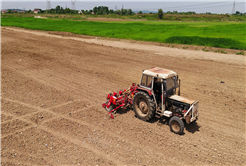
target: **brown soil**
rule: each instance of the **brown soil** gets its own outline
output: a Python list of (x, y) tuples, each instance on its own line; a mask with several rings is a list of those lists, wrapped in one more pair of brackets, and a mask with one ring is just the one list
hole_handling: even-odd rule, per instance
[[(65, 37), (69, 36), (70, 37), (76, 37), (90, 39), (94, 39), (96, 38), (101, 40), (116, 41), (131, 43), (138, 44), (150, 45), (157, 46), (173, 48), (176, 48), (186, 50), (191, 50), (208, 52), (221, 53), (224, 55), (225, 54), (233, 54), (238, 55), (236, 54), (242, 55), (246, 55), (246, 51), (242, 50), (231, 49), (225, 48), (210, 47), (204, 46), (189, 45), (179, 44), (175, 44), (165, 43), (153, 42), (143, 41), (131, 40), (115, 38), (103, 37), (98, 37), (85, 35), (81, 35), (75, 34), (68, 32), (61, 32), (49, 31), (48, 34), (57, 35)], [(29, 29), (28, 31), (30, 31)]]
[[(245, 165), (245, 60), (244, 56), (228, 54), (224, 56), (209, 52), (154, 47), (159, 51), (152, 50), (152, 46), (137, 44), (128, 49), (127, 42), (111, 41), (116, 43), (96, 44), (87, 41), (34, 33), (27, 33), (1, 28), (1, 165), (159, 165)], [(197, 122), (185, 126), (184, 135), (177, 135), (171, 132), (168, 125), (168, 119), (161, 119), (155, 118), (150, 122), (145, 122), (135, 118), (133, 111), (119, 112), (115, 119), (111, 119), (100, 105), (105, 101), (106, 93), (126, 88), (133, 82), (139, 82), (142, 70), (155, 66), (162, 67), (176, 71), (181, 79), (181, 95), (186, 97), (195, 99), (200, 101), (199, 110), (200, 116)], [(198, 58), (193, 56), (199, 54)]]

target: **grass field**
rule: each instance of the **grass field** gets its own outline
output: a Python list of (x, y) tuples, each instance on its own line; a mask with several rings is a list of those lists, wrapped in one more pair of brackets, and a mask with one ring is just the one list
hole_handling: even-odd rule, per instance
[(72, 21), (65, 19), (53, 20), (55, 19), (39, 19), (31, 17), (2, 17), (1, 26), (13, 26), (31, 29), (45, 30), (50, 31), (61, 31), (74, 33), (79, 34), (97, 36), (118, 38), (125, 39), (130, 39), (137, 40), (158, 42), (165, 43), (188, 44), (193, 45), (210, 46), (224, 48), (238, 49), (242, 50), (246, 50), (245, 29), (246, 23), (242, 22), (175, 22), (153, 21), (131, 21), (109, 22), (100, 22), (92, 21), (94, 22), (84, 21)]

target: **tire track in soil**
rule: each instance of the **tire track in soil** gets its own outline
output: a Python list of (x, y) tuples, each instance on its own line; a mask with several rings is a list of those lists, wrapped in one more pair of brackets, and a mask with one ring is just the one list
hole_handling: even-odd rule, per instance
[(59, 138), (62, 138), (77, 145), (90, 150), (98, 156), (101, 156), (99, 157), (104, 158), (109, 161), (115, 164), (116, 165), (122, 165), (124, 164), (120, 161), (116, 159), (112, 159), (110, 156), (106, 156), (105, 158), (104, 152), (96, 149), (97, 148), (91, 148), (91, 145), (85, 143), (76, 139), (74, 139), (70, 136), (66, 135), (68, 134), (57, 133), (57, 131), (53, 130), (50, 129), (42, 126), (38, 126), (39, 129), (43, 130), (52, 134)]
[[(26, 114), (22, 116), (17, 116), (13, 114), (7, 113), (3, 113), (6, 115), (14, 117), (12, 118), (14, 119), (1, 123), (1, 128), (2, 126), (2, 125), (6, 124), (10, 122), (18, 120), (22, 122), (24, 122), (29, 125), (26, 127), (25, 127), (15, 130), (14, 131), (7, 134), (4, 134), (0, 133), (2, 134), (1, 138), (5, 138), (9, 136), (13, 135), (22, 131), (24, 131), (29, 130), (29, 129), (34, 127), (34, 128), (38, 125), (30, 120), (24, 118), (27, 117), (36, 113), (42, 112), (40, 111), (37, 112), (28, 114)], [(43, 123), (47, 122), (53, 119), (53, 118), (45, 120), (44, 119)]]
[[(95, 125), (90, 125), (92, 124), (79, 120), (73, 119), (52, 111), (49, 111), (49, 109), (46, 109), (33, 106), (29, 104), (24, 104), (26, 103), (16, 101), (9, 99), (4, 99), (6, 100), (18, 103), (29, 107), (34, 108), (41, 111), (45, 111), (53, 114), (64, 119), (67, 119), (73, 122), (75, 122), (84, 125), (84, 127), (88, 127), (90, 132), (96, 129), (97, 130), (102, 132), (100, 133), (104, 133), (106, 132), (106, 134), (101, 134), (104, 135), (109, 135), (111, 139), (113, 138), (118, 138), (118, 139), (121, 143), (122, 141), (123, 140), (130, 143), (131, 144), (127, 146), (129, 147), (133, 147), (135, 148), (135, 152), (139, 151), (137, 150), (136, 149), (141, 149), (141, 152), (144, 152), (144, 149), (146, 149), (146, 145), (145, 147), (136, 146), (132, 143), (132, 140), (128, 142), (126, 137), (121, 138), (121, 136), (117, 135), (117, 137), (114, 135), (117, 134), (113, 132), (104, 131), (104, 129)], [(165, 163), (167, 161), (161, 152), (159, 152), (148, 150), (148, 155), (151, 156), (149, 155), (155, 156), (156, 160), (160, 159), (159, 160), (159, 161), (163, 160), (164, 157), (165, 161), (164, 159)], [(28, 121), (29, 123), (33, 123), (32, 121), (25, 119), (24, 118), (31, 115), (32, 114), (27, 114), (27, 115), (19, 117), (15, 117), (14, 119), (20, 119), (24, 121)], [(113, 157), (116, 158), (120, 156), (123, 156), (127, 151), (124, 152), (118, 151), (119, 154)], [(54, 118), (44, 121), (40, 124), (45, 124), (45, 123), (57, 118), (58, 117)], [(2, 136), (5, 138), (10, 135), (17, 133), (15, 131), (14, 133)], [(74, 113), (79, 112), (84, 110), (84, 109), (80, 109), (72, 113)], [(62, 129), (55, 129), (57, 130), (52, 130), (55, 131), (65, 131)], [(40, 125), (35, 125), (31, 127), (33, 127), (37, 126), (36, 128), (40, 127)], [(66, 124), (67, 126), (68, 123), (61, 123), (61, 127), (64, 124)], [(143, 161), (144, 159), (140, 157), (139, 161)], [(171, 161), (173, 162), (169, 161), (168, 163), (177, 163), (173, 161)], [(91, 108), (86, 107), (85, 109), (89, 109)], [(87, 145), (86, 148), (87, 148), (91, 145)], [(131, 151), (134, 151), (133, 148), (131, 148)], [(114, 155), (115, 151), (114, 153), (111, 153), (111, 155)], [(95, 147), (93, 148), (88, 148), (91, 149), (97, 148)], [(49, 126), (50, 129), (53, 126)], [(46, 131), (48, 132), (48, 130), (46, 127)], [(66, 132), (62, 134), (66, 135)], [(24, 130), (18, 130), (21, 131), (26, 131)], [(28, 129), (30, 128), (26, 128), (26, 130)], [(105, 150), (104, 148), (102, 151)], [(135, 157), (135, 154), (131, 154), (134, 155)], [(125, 158), (129, 158), (129, 155), (128, 157)], [(44, 127), (41, 128), (44, 129)], [(88, 133), (88, 132), (89, 131), (85, 132)], [(74, 143), (73, 140), (72, 143)], [(116, 142), (115, 145), (117, 145)], [(131, 163), (135, 161), (130, 162)], [(84, 141), (83, 144), (84, 146)], [(134, 163), (137, 164), (139, 163)]]
[(17, 130), (21, 130), (23, 128), (30, 126), (30, 123), (25, 123), (27, 122), (18, 119), (14, 119), (9, 122), (3, 123), (1, 124), (1, 128), (3, 128), (6, 130), (2, 130), (1, 133), (3, 136), (4, 137), (5, 135), (9, 135), (11, 133), (16, 131)]
[(16, 166), (19, 165), (17, 166), (26, 165), (26, 162), (17, 160), (14, 162), (13, 160), (15, 159), (6, 159), (5, 157), (4, 161), (1, 162), (1, 165), (6, 166), (10, 166), (8, 165), (14, 166)]
[[(18, 71), (18, 67), (14, 66), (16, 67), (10, 67), (14, 70), (17, 70), (18, 74), (19, 73), (23, 75), (29, 74), (28, 75), (28, 76), (37, 81), (48, 86), (52, 86), (50, 87), (55, 88), (58, 90), (65, 91), (66, 87), (68, 88), (66, 89), (72, 89), (75, 91), (79, 92), (80, 94), (84, 92), (89, 93), (95, 94), (98, 91), (94, 90), (93, 86), (87, 87), (87, 89), (83, 89), (81, 92), (81, 86), (79, 81), (75, 82), (75, 84), (67, 86), (66, 82), (73, 81), (73, 79), (69, 78), (65, 80), (63, 79), (65, 78), (57, 77), (56, 77), (51, 80), (50, 81), (46, 79), (45, 80), (43, 79), (52, 73), (47, 72), (43, 72), (27, 71)], [(82, 77), (82, 75), (80, 80), (85, 80), (83, 79), (88, 78), (89, 74)], [(69, 72), (65, 74), (68, 75), (69, 75)], [(91, 97), (92, 100), (95, 97)], [(92, 95), (87, 95), (90, 96)], [(10, 68), (9, 66), (8, 68)], [(102, 94), (101, 92), (100, 94)]]
[[(21, 116), (14, 116), (16, 117), (10, 120), (6, 121), (5, 121), (0, 124), (3, 124), (8, 123), (14, 120), (19, 119), (19, 117), (26, 119), (29, 119), (27, 118), (32, 117), (36, 115), (40, 114), (39, 117), (41, 114), (42, 117), (40, 118), (43, 118), (42, 114), (49, 113), (45, 111), (38, 111), (33, 113), (32, 113)], [(49, 112), (50, 116), (51, 117), (47, 117), (50, 118), (47, 120), (51, 119), (53, 119), (56, 117), (52, 117), (56, 114), (50, 114)], [(46, 120), (42, 120), (42, 122), (48, 121)], [(4, 113), (6, 115), (11, 115), (7, 113), (8, 114)], [(31, 119), (29, 120), (33, 120), (35, 119)], [(35, 123), (38, 124), (38, 123), (39, 122)]]
[(18, 130), (16, 130), (12, 133), (6, 134), (5, 135), (1, 134), (1, 138), (3, 139), (7, 139), (6, 138), (13, 135), (22, 131), (25, 131), (29, 129), (35, 127), (32, 125), (27, 126), (29, 127), (24, 127)]
[[(89, 151), (85, 148), (69, 142), (65, 140), (50, 133), (40, 129), (37, 131), (38, 128), (26, 130), (4, 139), (2, 142), (5, 147), (2, 146), (2, 161), (5, 161), (6, 157), (10, 158), (14, 157), (14, 161), (20, 161), (17, 159), (21, 159), (27, 162), (32, 163), (32, 165), (38, 164), (39, 165), (44, 165), (51, 164), (60, 165), (59, 160), (67, 165), (72, 165), (81, 163), (83, 165), (87, 164), (94, 165), (99, 163), (102, 165), (113, 165), (110, 161), (108, 162), (102, 158), (98, 160), (96, 154), (91, 151)], [(30, 137), (28, 137), (29, 133), (31, 135), (35, 134), (39, 136), (35, 141)], [(67, 150), (72, 153), (67, 153), (63, 154), (64, 150)], [(36, 144), (40, 147), (37, 149), (33, 149), (36, 145)], [(13, 142), (10, 145), (5, 143), (9, 141)], [(50, 155), (52, 155), (52, 160), (48, 160)], [(66, 143), (66, 147), (62, 146)], [(24, 150), (27, 153), (23, 153)], [(66, 158), (68, 154), (69, 158)], [(20, 146), (15, 146), (17, 144)]]
[[(144, 152), (149, 156), (155, 156), (155, 158), (156, 162), (165, 164), (169, 163), (177, 164), (176, 161), (166, 158), (161, 152), (155, 151), (150, 150), (149, 146), (142, 146), (140, 145), (136, 146), (133, 142), (135, 141), (130, 140), (126, 137), (121, 136), (114, 132), (106, 130), (102, 128), (95, 125), (91, 125), (90, 123), (82, 121), (77, 119), (60, 116), (61, 117), (60, 121), (52, 121), (47, 124), (46, 125), (50, 128), (54, 128), (55, 131), (60, 131), (64, 133), (65, 134), (68, 130), (70, 131), (72, 125), (67, 125), (69, 124), (73, 124), (73, 128), (71, 132), (68, 133), (72, 135), (71, 136), (75, 135), (75, 139), (81, 138), (85, 141), (89, 141), (90, 145), (103, 148), (100, 150), (103, 151), (108, 154), (111, 154), (113, 158), (117, 158), (123, 160), (127, 160), (131, 158), (132, 156), (135, 157), (133, 158), (138, 157), (137, 161), (132, 161), (127, 164), (133, 163), (136, 165), (140, 164), (144, 161), (144, 158), (142, 157)], [(130, 148), (128, 149), (124, 149), (118, 144), (126, 144), (126, 146)], [(101, 134), (97, 135), (93, 134), (93, 132), (97, 131)], [(137, 152), (141, 153), (143, 154), (137, 156)], [(53, 124), (56, 124), (58, 127), (53, 127)], [(133, 153), (131, 155), (127, 154), (129, 153)], [(79, 126), (77, 129), (74, 127)], [(83, 131), (81, 132), (80, 133), (82, 127)], [(147, 152), (144, 151), (148, 148)], [(70, 127), (67, 130), (66, 127)], [(102, 143), (102, 139), (103, 141), (105, 143)], [(112, 144), (113, 145), (108, 145), (108, 144)], [(110, 151), (113, 149), (113, 152)], [(138, 163), (139, 160), (141, 163)], [(87, 140), (84, 138), (88, 138)], [(92, 142), (90, 141), (92, 138)], [(85, 129), (88, 128), (87, 130)]]
[[(46, 111), (54, 114), (55, 115), (59, 116), (65, 119), (70, 119), (72, 121), (76, 121), (81, 124), (81, 123), (87, 127), (91, 128), (89, 130), (95, 129), (102, 130), (102, 128), (99, 128), (95, 126), (91, 126), (89, 123), (85, 123), (77, 120), (72, 119), (74, 118), (69, 118), (62, 115), (57, 114), (52, 112), (54, 111), (47, 111), (49, 109), (43, 109), (43, 108), (40, 110), (46, 110)], [(32, 114), (26, 114), (25, 116), (17, 117), (13, 118), (16, 119), (22, 119), (20, 120), (30, 123), (34, 123), (31, 121), (24, 118), (27, 116), (29, 116), (35, 113), (30, 113)], [(25, 105), (32, 108), (39, 109), (41, 108), (33, 106), (32, 106), (29, 104), (25, 104), (21, 102), (16, 101), (9, 99), (4, 99), (6, 100), (18, 103), (24, 105)], [(47, 128), (42, 127), (32, 124), (35, 126), (33, 127), (37, 126), (37, 128), (42, 128), (44, 130), (53, 134), (56, 133), (53, 131), (64, 131), (62, 130), (56, 130), (52, 131)], [(88, 148), (91, 146), (89, 145), (87, 145), (83, 142), (83, 144), (87, 149), (93, 149), (96, 147), (92, 148)], [(124, 165), (118, 161), (114, 159), (114, 162), (116, 162), (116, 165)], [(153, 153), (149, 152), (149, 155), (155, 155), (157, 158), (157, 156), (156, 152)], [(17, 132), (12, 133), (7, 135), (4, 135), (3, 138), (7, 138), (6, 137), (15, 133)], [(111, 137), (115, 135), (115, 133), (108, 133)], [(47, 120), (42, 122), (43, 125), (45, 123), (51, 120), (49, 119)], [(70, 141), (71, 141), (72, 139), (72, 143), (74, 143), (73, 139), (69, 138), (69, 140), (67, 137), (66, 139)], [(74, 141), (79, 145), (79, 143), (78, 142), (82, 143), (81, 141), (77, 141), (78, 140)], [(62, 138), (65, 138), (64, 136), (67, 134), (65, 133), (63, 134), (62, 134)], [(19, 131), (24, 131), (30, 128), (26, 128), (25, 130), (21, 130)], [(80, 111), (84, 109), (80, 109), (76, 111)], [(94, 152), (97, 154), (98, 154), (98, 151)], [(118, 156), (122, 156), (124, 154), (122, 154)], [(107, 160), (109, 157), (111, 156), (107, 156)], [(113, 156), (116, 158), (117, 158), (117, 156)], [(133, 144), (130, 146), (129, 147), (133, 146)], [(139, 149), (139, 147), (134, 147), (137, 148)], [(61, 138), (61, 135), (58, 134), (60, 136)], [(57, 133), (55, 134), (56, 136), (57, 134)], [(56, 118), (51, 118), (54, 119)], [(63, 123), (66, 124), (68, 123)], [(121, 153), (123, 152), (118, 152)], [(113, 154), (115, 153), (110, 153)]]
[(1, 120), (1, 124), (2, 123), (12, 120), (11, 119), (14, 117), (6, 115), (1, 113), (1, 118), (0, 116)]
[[(15, 133), (17, 133), (21, 131), (25, 131), (31, 128), (32, 127), (37, 128), (35, 129), (40, 129), (52, 134), (59, 138), (62, 138), (72, 143), (82, 147), (90, 150), (96, 154), (97, 155), (103, 157), (101, 158), (105, 158), (109, 161), (110, 161), (116, 165), (122, 165), (124, 164), (116, 159), (114, 159), (112, 160), (109, 155), (105, 157), (104, 152), (98, 150), (94, 147), (95, 148), (91, 148), (91, 146), (87, 144), (76, 139), (74, 139), (66, 134), (59, 133), (58, 135), (57, 130), (51, 130), (46, 127), (42, 126), (41, 124), (39, 125), (38, 125), (30, 120), (29, 119), (25, 119), (22, 117), (17, 117), (13, 115), (11, 115), (17, 119), (27, 123), (28, 124), (32, 124), (32, 126), (30, 127), (24, 129), (26, 130), (19, 130), (16, 132), (9, 134), (2, 136), (2, 138), (5, 138)], [(54, 119), (49, 119), (47, 120), (42, 122), (42, 124), (47, 123), (49, 121)], [(16, 101), (14, 101), (18, 103), (20, 102)], [(52, 111), (48, 111), (46, 112), (50, 112)], [(29, 104), (26, 105), (30, 106)]]
[[(24, 104), (26, 103), (16, 101), (9, 99), (4, 99), (6, 100), (21, 104), (29, 107), (34, 108), (41, 111), (45, 111), (53, 114), (64, 119), (70, 120), (70, 121), (78, 123), (84, 125), (84, 127), (88, 127), (89, 129), (90, 130), (85, 133), (87, 133), (96, 129), (97, 130), (102, 132), (100, 133), (104, 133), (106, 132), (106, 134), (101, 134), (104, 135), (109, 135), (111, 139), (114, 138), (117, 138), (120, 142), (125, 141), (130, 143), (131, 144), (127, 146), (130, 147), (131, 147), (131, 151), (135, 151), (133, 149), (134, 146), (136, 152), (141, 149), (141, 152), (144, 152), (144, 150), (147, 147), (150, 149), (148, 146), (141, 147), (142, 146), (136, 146), (132, 143), (132, 140), (128, 141), (126, 140), (129, 140), (125, 137), (121, 138), (121, 136), (117, 135), (117, 137), (114, 135), (117, 133), (106, 131), (108, 132), (104, 131), (104, 129), (95, 125), (90, 125), (92, 124), (83, 121), (74, 119), (75, 118), (70, 118), (55, 112), (51, 111), (48, 109), (41, 108), (33, 106), (29, 104)], [(161, 152), (154, 151), (150, 150), (147, 151), (149, 152), (147, 152), (149, 156), (155, 156), (156, 160), (160, 162), (161, 161), (164, 159), (163, 163), (169, 160), (168, 164), (172, 163), (174, 163), (178, 164), (174, 161), (170, 161), (170, 159), (165, 158)], [(31, 115), (32, 114), (27, 114), (27, 115), (19, 117), (13, 118), (16, 119), (21, 119), (22, 121), (26, 121), (30, 123), (34, 123), (31, 121), (24, 118)], [(125, 153), (127, 153), (127, 151), (123, 152), (122, 151), (118, 151), (119, 154), (113, 157), (116, 158), (118, 157), (116, 156), (124, 156)], [(45, 123), (57, 118), (58, 117), (50, 119), (42, 122), (41, 124), (45, 124)], [(79, 112), (84, 110), (85, 109), (80, 109), (72, 113), (74, 113)], [(4, 137), (2, 138), (6, 138), (6, 137), (15, 133), (17, 132), (14, 132), (14, 133), (2, 136)], [(62, 129), (55, 129), (57, 130), (52, 130), (55, 131), (66, 131)], [(139, 161), (143, 161), (145, 159), (140, 157), (139, 156)], [(36, 123), (33, 127), (38, 126), (36, 128), (40, 127), (40, 125), (37, 126)], [(60, 125), (66, 124), (67, 125), (69, 123), (61, 123)], [(87, 148), (91, 145), (87, 145), (86, 148)], [(49, 126), (49, 128), (52, 128), (52, 126)], [(66, 132), (62, 134), (66, 135)], [(117, 145), (116, 143), (119, 141), (116, 141), (115, 145)], [(93, 148), (89, 148), (92, 149), (97, 148), (95, 147)], [(114, 150), (114, 153), (110, 153), (113, 155), (115, 152)], [(129, 158), (131, 156), (129, 156), (125, 158)], [(129, 163), (134, 163), (134, 161), (133, 161)], [(140, 164), (138, 162), (134, 164)], [(89, 108), (84, 108), (87, 109), (91, 109)], [(47, 131), (48, 131), (47, 127), (46, 130)], [(106, 149), (102, 149), (102, 151), (104, 150)], [(134, 155), (135, 157), (135, 154), (131, 154)], [(45, 127), (41, 128), (44, 129), (44, 128)]]

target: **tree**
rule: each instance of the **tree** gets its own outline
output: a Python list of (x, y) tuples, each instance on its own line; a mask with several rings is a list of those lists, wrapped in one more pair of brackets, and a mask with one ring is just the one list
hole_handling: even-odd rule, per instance
[(127, 13), (127, 9), (121, 9), (121, 15), (126, 15)]
[(106, 15), (107, 14), (107, 10), (105, 8), (103, 11), (103, 15)]
[(114, 12), (111, 8), (109, 11), (109, 14), (113, 14)]
[(114, 13), (118, 15), (122, 14), (121, 13), (121, 11), (120, 10), (116, 10)]
[(109, 11), (108, 7), (104, 6), (97, 6), (99, 7), (95, 7), (93, 8), (94, 14), (101, 15), (105, 15), (109, 13)]
[(63, 14), (64, 12), (64, 10), (62, 6), (59, 11), (59, 13)]
[(97, 6), (96, 8), (95, 6), (93, 9), (94, 14), (97, 14), (98, 10)]
[(64, 9), (64, 13), (70, 13), (71, 12), (70, 8), (65, 7), (67, 8)]
[(242, 14), (238, 11), (237, 10), (235, 14), (237, 15)]
[(32, 10), (30, 8), (27, 12), (26, 10), (26, 13), (32, 13)]
[(97, 9), (99, 10), (94, 14), (102, 15), (103, 14), (102, 7), (100, 6), (99, 5)]
[(163, 10), (162, 9), (158, 9), (158, 17), (159, 19), (163, 19)]
[(78, 12), (78, 10), (70, 10), (70, 13), (73, 14), (77, 14)]
[(103, 11), (102, 10), (98, 10), (97, 13), (94, 14), (101, 15), (103, 14)]
[(12, 13), (12, 10), (9, 9), (7, 12), (8, 13)]
[(142, 14), (142, 11), (139, 11), (138, 14)]
[(104, 8), (104, 10), (106, 13), (107, 15), (109, 12), (109, 10), (107, 6), (102, 7)]
[(59, 5), (57, 5), (55, 9), (56, 11), (57, 14), (60, 10), (61, 9)]
[(127, 15), (132, 15), (132, 13), (133, 13), (131, 9), (128, 9), (127, 11)]
[[(184, 14), (195, 14), (197, 13), (193, 11), (189, 11)], [(211, 14), (210, 11), (209, 13)]]

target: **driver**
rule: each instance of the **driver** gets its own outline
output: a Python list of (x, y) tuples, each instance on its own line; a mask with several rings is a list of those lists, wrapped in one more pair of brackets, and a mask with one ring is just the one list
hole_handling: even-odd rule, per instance
[[(156, 94), (160, 93), (161, 89), (160, 91), (161, 88), (161, 85), (159, 81), (158, 82), (158, 78), (154, 78), (154, 82), (153, 89), (154, 93)], [(152, 81), (148, 86), (151, 88), (152, 84)]]
[(156, 95), (160, 93), (161, 91), (161, 82), (159, 82), (157, 78), (154, 78), (154, 84), (153, 88), (154, 92)]

